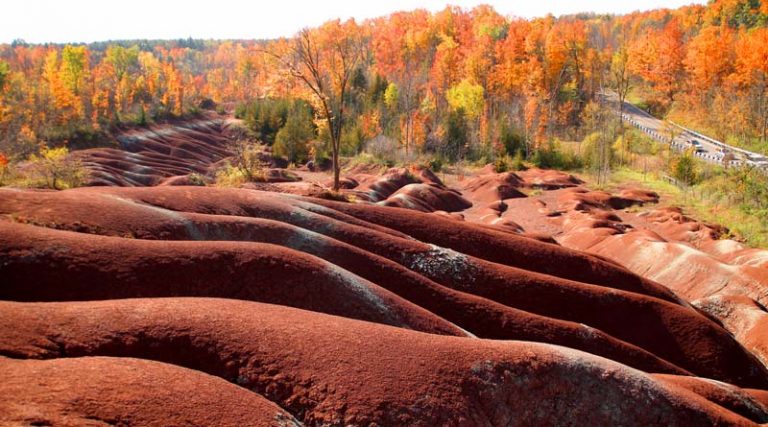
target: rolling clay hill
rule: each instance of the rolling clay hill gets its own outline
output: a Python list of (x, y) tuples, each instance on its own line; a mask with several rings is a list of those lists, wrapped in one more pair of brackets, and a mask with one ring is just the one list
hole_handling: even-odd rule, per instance
[(211, 167), (231, 154), (227, 151), (227, 144), (231, 139), (230, 122), (214, 115), (210, 115), (197, 120), (183, 122), (172, 125), (151, 125), (128, 130), (114, 135), (114, 148), (93, 148), (74, 152), (73, 156), (80, 160), (89, 172), (88, 185), (127, 186), (138, 186), (159, 185), (167, 181), (171, 183), (191, 174), (205, 174), (211, 171)]
[(578, 178), (555, 171), (532, 170), (497, 174), (485, 169), (456, 182), (421, 168), (395, 168), (382, 173), (353, 171), (343, 178), (347, 202), (315, 197), (327, 176), (298, 170), (303, 182), (248, 185), (246, 189), (162, 184), (166, 179), (204, 172), (229, 154), (221, 148), (231, 137), (220, 122), (152, 131), (159, 136), (135, 136), (130, 149), (74, 153), (91, 159), (95, 186), (59, 191), (0, 189), (0, 425), (479, 425), (751, 425), (768, 423), (768, 334), (766, 253), (720, 238), (724, 229), (690, 219), (677, 209), (657, 207), (658, 195), (628, 188), (615, 194), (589, 190)]
[[(204, 113), (199, 118), (168, 124), (152, 124), (127, 130), (115, 134), (112, 142), (113, 148), (94, 148), (73, 152), (72, 156), (80, 161), (88, 172), (87, 186), (144, 186), (167, 185), (194, 185), (193, 176), (212, 176), (232, 154), (232, 143), (237, 140), (242, 132), (237, 120), (211, 113)], [(285, 174), (283, 169), (265, 169), (265, 179), (269, 182), (294, 181), (293, 177)], [(262, 154), (260, 159), (266, 166), (285, 166), (284, 162), (270, 156), (267, 149)]]

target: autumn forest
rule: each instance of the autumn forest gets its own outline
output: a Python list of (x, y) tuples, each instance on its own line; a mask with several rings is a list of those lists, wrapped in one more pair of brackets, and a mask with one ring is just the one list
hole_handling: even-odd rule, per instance
[[(0, 152), (10, 161), (25, 159), (43, 144), (75, 148), (99, 146), (100, 135), (114, 128), (195, 115), (205, 110), (237, 112), (265, 142), (275, 143), (276, 133), (289, 122), (300, 143), (283, 137), (279, 149), (292, 161), (306, 161), (312, 150), (330, 154), (335, 143), (341, 156), (358, 154), (364, 143), (377, 138), (405, 153), (436, 153), (445, 161), (493, 159), (502, 154), (532, 156), (556, 139), (580, 140), (608, 119), (600, 115), (605, 93), (616, 93), (655, 115), (694, 127), (732, 144), (766, 152), (768, 142), (768, 2), (755, 0), (718, 0), (706, 4), (613, 16), (588, 14), (527, 20), (504, 17), (486, 5), (469, 10), (450, 7), (434, 14), (423, 10), (402, 12), (363, 22), (332, 21), (297, 34), (294, 38), (264, 41), (213, 41), (203, 40), (102, 42), (86, 45), (30, 45), (21, 40), (0, 47)], [(314, 68), (329, 72), (313, 81)], [(308, 140), (322, 142), (310, 148)]]

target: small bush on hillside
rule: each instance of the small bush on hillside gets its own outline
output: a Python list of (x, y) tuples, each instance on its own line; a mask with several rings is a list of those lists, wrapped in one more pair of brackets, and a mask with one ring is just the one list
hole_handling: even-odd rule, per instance
[(444, 160), (440, 157), (433, 157), (435, 158), (431, 158), (428, 162), (428, 168), (434, 172), (440, 172), (442, 169), (444, 162)]
[(216, 171), (215, 176), (215, 182), (216, 186), (225, 187), (238, 187), (247, 182), (249, 182), (240, 170), (228, 163)]
[(459, 109), (449, 113), (443, 123), (444, 133), (443, 138), (444, 142), (441, 151), (449, 161), (453, 163), (462, 158), (468, 142), (467, 136), (468, 130), (468, 124), (463, 110)]
[(525, 141), (522, 135), (507, 123), (502, 124), (500, 139), (506, 153), (510, 154), (520, 152), (525, 150)]
[(494, 152), (493, 146), (491, 144), (473, 143), (467, 147), (465, 159), (470, 162), (477, 164), (479, 166), (483, 166), (491, 162), (496, 156)]
[(398, 142), (394, 139), (381, 134), (366, 142), (364, 151), (374, 157), (375, 159), (394, 165), (396, 162), (397, 151), (399, 151)]
[(365, 133), (359, 123), (355, 123), (354, 125), (347, 127), (342, 131), (340, 149), (340, 154), (346, 156), (353, 156), (358, 154), (362, 151), (366, 137)]
[(368, 153), (363, 152), (356, 156), (350, 159), (348, 166), (351, 167), (358, 165), (372, 165), (383, 166), (389, 168), (394, 166), (395, 162), (392, 160), (387, 160), (378, 158)]
[(514, 157), (510, 157), (510, 156), (506, 154), (502, 156), (498, 156), (494, 164), (494, 170), (498, 173), (506, 172), (511, 171), (517, 171), (526, 170), (527, 168), (524, 163), (522, 153), (521, 151), (517, 151)]
[(215, 185), (222, 187), (238, 187), (248, 182), (262, 182), (266, 180), (266, 174), (263, 170), (250, 175), (246, 175), (243, 170), (227, 163), (223, 167), (218, 170), (215, 175)]
[(69, 125), (52, 127), (44, 130), (35, 138), (35, 142), (47, 141), (46, 145), (53, 146), (60, 146), (65, 144), (70, 150), (76, 150), (114, 145), (112, 138), (107, 138), (103, 130), (95, 129), (89, 125), (67, 124)]
[(201, 109), (197, 106), (190, 106), (187, 110), (186, 114), (182, 114), (182, 115), (178, 117), (193, 117), (198, 116), (202, 113)]
[(322, 141), (314, 140), (307, 143), (308, 149), (308, 156), (309, 160), (313, 162), (314, 167), (322, 170), (330, 168), (331, 161), (330, 159), (330, 155), (328, 151), (328, 146)]
[(498, 156), (494, 162), (494, 171), (497, 173), (501, 173), (509, 171), (512, 163), (512, 159), (509, 155), (505, 154), (504, 155)]
[(265, 179), (263, 170), (266, 165), (262, 162), (262, 147), (255, 143), (245, 140), (237, 140), (231, 144), (230, 148), (233, 154), (231, 161), (230, 166), (238, 170), (240, 175), (247, 181), (256, 181)]
[(273, 149), (275, 155), (284, 157), (290, 162), (305, 162), (309, 154), (309, 148), (307, 143), (313, 139), (315, 135), (314, 129), (312, 122), (311, 112), (305, 109), (300, 109), (288, 115), (284, 126), (277, 132)]
[(258, 140), (268, 145), (272, 145), (275, 141), (278, 133), (288, 121), (289, 117), (293, 116), (298, 120), (306, 122), (301, 125), (314, 126), (312, 109), (310, 105), (304, 101), (300, 100), (278, 99), (267, 98), (256, 100), (246, 104), (242, 104), (236, 107), (235, 114), (236, 117), (243, 120), (246, 125), (255, 135)]
[(524, 159), (522, 150), (518, 150), (512, 160), (512, 163), (510, 169), (514, 171), (523, 171), (528, 169), (524, 162)]
[(9, 174), (9, 161), (7, 157), (2, 153), (0, 153), (0, 186), (5, 185), (6, 180)]
[(206, 181), (207, 181), (205, 177), (202, 175), (197, 173), (193, 173), (188, 176), (188, 180), (190, 184), (190, 185), (199, 186), (205, 186), (207, 185)]
[(580, 149), (582, 163), (584, 167), (594, 169), (610, 166), (616, 158), (616, 154), (613, 147), (614, 145), (605, 140), (603, 136), (600, 132), (594, 132), (586, 136), (582, 141)]
[(670, 165), (670, 172), (675, 179), (684, 184), (689, 186), (695, 184), (698, 180), (698, 173), (694, 158), (689, 154), (687, 153), (674, 159), (673, 159)]
[(244, 123), (240, 122), (235, 122), (228, 125), (226, 129), (226, 135), (230, 138), (234, 140), (245, 140), (254, 142), (258, 140), (255, 133), (248, 128)]
[(40, 188), (61, 189), (72, 188), (80, 186), (84, 183), (87, 178), (87, 172), (80, 161), (69, 156), (69, 151), (66, 147), (52, 148), (43, 146), (37, 154), (30, 155), (29, 162), (21, 172), (20, 185)]
[(148, 122), (146, 112), (144, 107), (143, 104), (140, 108), (139, 112), (135, 120), (135, 124), (139, 126), (147, 126)]
[(209, 110), (215, 110), (217, 107), (217, 103), (210, 98), (205, 98), (200, 101), (199, 106), (200, 109)]
[(583, 168), (583, 162), (578, 156), (572, 153), (562, 151), (557, 143), (553, 142), (544, 147), (538, 149), (534, 153), (530, 160), (536, 166), (540, 168), (551, 169), (569, 170)]

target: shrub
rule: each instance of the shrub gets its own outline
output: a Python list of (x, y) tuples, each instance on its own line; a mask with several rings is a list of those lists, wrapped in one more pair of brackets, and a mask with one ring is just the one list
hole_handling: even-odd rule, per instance
[(188, 175), (188, 180), (191, 185), (198, 186), (206, 186), (206, 180), (204, 176), (200, 174), (196, 173), (192, 173)]
[(373, 165), (388, 166), (392, 163), (379, 159), (372, 155), (364, 152), (357, 155), (351, 158), (350, 159), (347, 165), (349, 167), (353, 167), (359, 165)]
[(506, 122), (502, 124), (500, 137), (500, 141), (504, 147), (505, 153), (510, 154), (517, 153), (525, 150), (525, 142), (523, 136)]
[(512, 161), (511, 157), (506, 154), (497, 157), (494, 163), (494, 172), (501, 173), (509, 171)]
[(524, 162), (524, 159), (522, 150), (518, 150), (512, 160), (512, 163), (510, 169), (514, 171), (521, 171), (526, 170), (528, 169)]
[(266, 181), (266, 172), (262, 169), (255, 172), (250, 175), (244, 173), (243, 169), (236, 167), (229, 163), (225, 163), (224, 166), (217, 170), (215, 174), (215, 185), (222, 187), (238, 187), (248, 182), (262, 182)]
[(441, 157), (432, 157), (428, 162), (428, 168), (434, 172), (440, 172), (442, 169), (444, 161)]
[(7, 157), (2, 153), (0, 153), (0, 186), (5, 185), (5, 182), (7, 178), (9, 170), (9, 161)]
[(582, 162), (585, 167), (595, 169), (606, 168), (612, 164), (615, 157), (614, 149), (610, 143), (605, 140), (603, 135), (599, 132), (593, 132), (585, 137), (582, 142), (580, 149), (582, 157), (581, 158)]
[(510, 171), (517, 171), (526, 170), (527, 168), (524, 163), (522, 153), (522, 151), (517, 151), (514, 157), (510, 157), (510, 156), (506, 154), (502, 156), (498, 156), (494, 164), (494, 170), (499, 173)]
[(307, 143), (314, 138), (314, 131), (311, 114), (307, 109), (301, 109), (291, 112), (288, 116), (284, 126), (277, 132), (273, 149), (273, 154), (284, 157), (290, 162), (302, 162), (306, 161), (309, 153), (309, 149)]
[(542, 168), (568, 170), (581, 168), (583, 164), (582, 160), (576, 155), (572, 153), (562, 151), (556, 142), (551, 142), (550, 144), (535, 151), (531, 159), (531, 162), (538, 167)]
[(343, 129), (341, 137), (340, 151), (342, 155), (350, 156), (358, 154), (362, 149), (365, 138), (365, 134), (359, 123), (355, 123), (354, 125), (346, 127)]
[(396, 159), (396, 155), (399, 148), (397, 141), (382, 134), (377, 136), (366, 142), (365, 147), (365, 152), (373, 156), (378, 161), (394, 164)]
[(200, 109), (209, 110), (214, 110), (218, 107), (215, 101), (214, 101), (210, 98), (205, 98), (200, 101), (199, 106)]
[(465, 116), (464, 111), (460, 109), (459, 110), (450, 112), (447, 117), (444, 123), (445, 134), (444, 137), (443, 151), (448, 160), (453, 163), (459, 159), (464, 151), (468, 141), (467, 137), (468, 127)]
[(243, 120), (248, 128), (253, 131), (257, 139), (268, 145), (272, 145), (275, 141), (278, 133), (288, 121), (289, 116), (298, 116), (298, 119), (306, 121), (305, 125), (314, 126), (312, 109), (309, 104), (302, 100), (274, 99), (268, 98), (256, 100), (246, 104), (242, 104), (237, 107), (235, 111), (235, 116)]
[(183, 114), (182, 115), (178, 117), (195, 117), (200, 115), (201, 113), (201, 109), (197, 106), (193, 105), (188, 108), (186, 114), (187, 115)]
[(240, 169), (236, 168), (227, 162), (223, 167), (217, 170), (215, 176), (215, 185), (223, 187), (238, 187), (249, 181)]
[(140, 108), (139, 112), (135, 121), (135, 123), (139, 126), (146, 126), (148, 123), (145, 109), (143, 105), (141, 105)]
[(670, 167), (670, 171), (673, 177), (680, 182), (690, 186), (696, 183), (698, 179), (698, 173), (695, 161), (690, 154), (687, 153), (672, 160)]
[(470, 143), (466, 151), (465, 159), (481, 166), (485, 165), (491, 162), (496, 156), (494, 152), (493, 146), (491, 144), (475, 143)]
[(266, 166), (262, 160), (262, 149), (258, 144), (245, 140), (237, 140), (231, 144), (230, 148), (233, 154), (231, 162), (229, 166), (238, 170), (240, 175), (247, 181), (256, 181), (264, 179), (264, 167)]
[(59, 126), (54, 126), (43, 130), (35, 142), (46, 141), (48, 146), (65, 146), (69, 149), (74, 150), (108, 146), (114, 146), (113, 140), (107, 137), (103, 131), (95, 129), (89, 125), (83, 125), (75, 123)]
[(226, 131), (226, 135), (230, 138), (234, 140), (244, 140), (255, 141), (258, 139), (254, 133), (244, 123), (238, 122), (234, 122), (227, 126)]
[(66, 147), (50, 148), (43, 145), (38, 154), (34, 154), (30, 157), (26, 172), (22, 173), (26, 178), (26, 185), (36, 187), (56, 189), (63, 189), (77, 187), (83, 184), (87, 177), (86, 171), (79, 160), (73, 158), (69, 155), (69, 151)]

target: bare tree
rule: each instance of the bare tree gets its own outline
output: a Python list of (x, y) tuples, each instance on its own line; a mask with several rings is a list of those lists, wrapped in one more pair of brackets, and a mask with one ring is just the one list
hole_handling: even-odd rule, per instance
[(629, 68), (628, 69), (629, 59), (629, 55), (626, 46), (625, 35), (622, 29), (622, 33), (619, 37), (619, 45), (616, 50), (611, 59), (609, 74), (609, 79), (610, 87), (616, 94), (618, 99), (617, 106), (617, 112), (619, 119), (617, 123), (622, 142), (619, 161), (622, 166), (625, 162), (624, 154), (627, 152), (627, 143), (624, 132), (625, 128), (623, 119), (624, 107), (624, 103), (631, 88)]
[(339, 156), (341, 136), (345, 117), (345, 106), (350, 90), (350, 81), (363, 56), (363, 40), (361, 34), (353, 20), (346, 23), (332, 21), (317, 29), (303, 29), (289, 42), (286, 52), (278, 52), (268, 49), (264, 51), (278, 60), (288, 71), (291, 76), (301, 82), (309, 91), (317, 107), (316, 113), (320, 119), (326, 121), (330, 136), (332, 148), (332, 162), (334, 182), (333, 186), (334, 192), (339, 190), (340, 171)]
[(624, 103), (631, 88), (630, 79), (630, 75), (628, 67), (629, 59), (628, 52), (625, 45), (623, 44), (618, 47), (611, 60), (610, 74), (611, 88), (616, 92), (618, 99), (618, 104), (617, 109), (620, 116), (623, 114), (624, 107)]
[(237, 139), (231, 143), (229, 147), (232, 154), (232, 165), (250, 182), (256, 181), (264, 178), (264, 168), (269, 164), (262, 159), (262, 153), (259, 145), (246, 139)]

